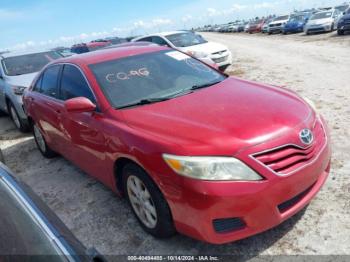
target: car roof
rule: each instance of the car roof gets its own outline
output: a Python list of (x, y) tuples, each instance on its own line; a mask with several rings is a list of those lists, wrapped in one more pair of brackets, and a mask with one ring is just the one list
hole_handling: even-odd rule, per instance
[(102, 62), (114, 60), (132, 56), (150, 53), (165, 50), (173, 50), (166, 47), (155, 45), (142, 45), (138, 46), (132, 45), (130, 46), (122, 46), (117, 48), (103, 49), (91, 52), (80, 54), (73, 56), (59, 59), (54, 61), (52, 64), (63, 63), (71, 63), (79, 65), (86, 65), (102, 63)]
[(318, 14), (323, 13), (335, 12), (335, 9), (331, 9), (327, 10), (323, 10), (315, 13), (314, 15)]
[(146, 35), (138, 38), (142, 38), (152, 36), (167, 36), (175, 34), (184, 33), (189, 32), (187, 31), (181, 30), (183, 31), (172, 31), (157, 33)]

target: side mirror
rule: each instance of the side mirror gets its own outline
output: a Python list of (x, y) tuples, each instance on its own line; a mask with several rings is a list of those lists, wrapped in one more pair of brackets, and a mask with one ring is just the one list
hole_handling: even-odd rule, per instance
[(67, 111), (68, 112), (73, 113), (77, 113), (92, 112), (96, 109), (96, 105), (94, 104), (88, 99), (84, 97), (76, 97), (78, 98), (73, 98), (65, 101), (64, 105)]

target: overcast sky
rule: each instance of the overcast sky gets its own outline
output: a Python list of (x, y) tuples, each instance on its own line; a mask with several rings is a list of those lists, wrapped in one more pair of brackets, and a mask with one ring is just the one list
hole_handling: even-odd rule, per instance
[(72, 44), (108, 36), (117, 36), (138, 35), (160, 31), (165, 31), (179, 29), (189, 29), (193, 27), (210, 23), (224, 23), (238, 19), (244, 19), (271, 14), (280, 14), (289, 13), (294, 9), (302, 9), (323, 6), (332, 6), (342, 4), (343, 0), (265, 0), (261, 1), (251, 0), (246, 1), (218, 0), (173, 0), (169, 1), (151, 0), (118, 1), (108, 0), (1, 0), (0, 11), (0, 50), (7, 49), (12, 49), (16, 50), (36, 48), (45, 48), (64, 45), (68, 47)]

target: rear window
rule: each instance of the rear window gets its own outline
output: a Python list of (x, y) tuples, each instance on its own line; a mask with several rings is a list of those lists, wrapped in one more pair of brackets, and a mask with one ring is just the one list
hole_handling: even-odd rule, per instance
[(46, 52), (10, 57), (6, 58), (2, 60), (3, 67), (6, 75), (10, 76), (14, 76), (33, 73), (38, 72), (47, 64), (57, 59), (63, 57), (58, 53), (54, 51), (50, 52)]

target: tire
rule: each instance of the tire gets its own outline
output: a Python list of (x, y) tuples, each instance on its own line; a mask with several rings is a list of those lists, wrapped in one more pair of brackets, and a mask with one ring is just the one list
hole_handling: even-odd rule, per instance
[(304, 32), (307, 34), (305, 35), (310, 35), (309, 31)]
[(0, 148), (0, 162), (5, 163), (4, 157), (2, 152)]
[(344, 35), (344, 31), (339, 29), (337, 31), (338, 35)]
[[(176, 233), (170, 209), (162, 194), (156, 185), (150, 178), (144, 170), (135, 164), (127, 164), (123, 169), (123, 178), (122, 180), (124, 193), (130, 205), (133, 212), (143, 229), (150, 234), (157, 238), (168, 238), (176, 234)], [(141, 202), (141, 206), (137, 204)], [(145, 214), (148, 213), (148, 216)]]
[(336, 25), (332, 24), (331, 28), (331, 32), (335, 31), (334, 30), (334, 26)]
[(29, 125), (24, 120), (20, 118), (18, 113), (12, 102), (8, 102), (8, 108), (9, 114), (17, 129), (24, 133), (29, 131)]
[(57, 156), (57, 153), (52, 150), (47, 144), (44, 137), (36, 124), (33, 124), (33, 133), (34, 139), (38, 149), (45, 158), (53, 158)]

